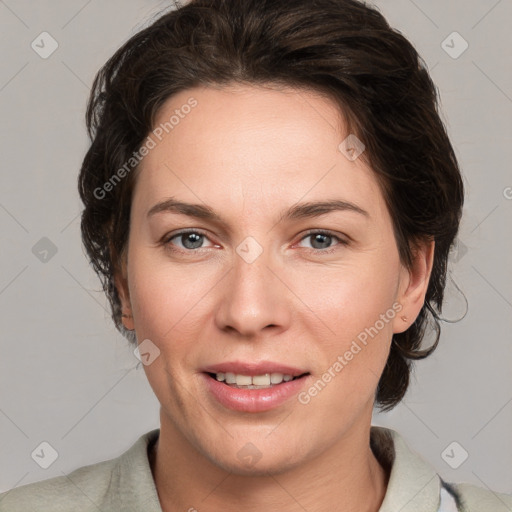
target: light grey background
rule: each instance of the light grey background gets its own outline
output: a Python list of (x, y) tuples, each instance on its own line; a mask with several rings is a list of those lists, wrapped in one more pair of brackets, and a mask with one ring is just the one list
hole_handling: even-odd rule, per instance
[[(159, 426), (157, 401), (133, 352), (110, 322), (106, 302), (95, 274), (89, 267), (81, 247), (79, 224), (80, 203), (76, 189), (77, 173), (88, 144), (84, 126), (85, 103), (94, 74), (114, 51), (169, 3), (146, 0), (94, 0), (52, 1), (0, 0), (0, 30), (2, 61), (0, 73), (1, 161), (0, 186), (0, 319), (1, 323), (0, 388), (0, 491), (70, 472), (78, 467), (118, 456), (143, 433)], [(427, 63), (441, 92), (443, 114), (465, 176), (467, 195), (459, 248), (455, 253), (450, 273), (469, 301), (469, 313), (460, 323), (444, 325), (440, 345), (432, 357), (417, 364), (414, 379), (405, 401), (388, 415), (374, 415), (374, 423), (395, 428), (447, 481), (466, 481), (501, 492), (512, 493), (512, 273), (511, 266), (512, 174), (510, 169), (512, 140), (512, 68), (510, 64), (512, 5), (511, 0), (379, 0), (375, 2), (390, 22), (412, 41)], [(30, 454), (45, 440), (58, 451), (58, 459), (45, 471), (35, 463)], [(30, 46), (43, 30), (49, 32), (59, 45), (54, 54), (43, 60)], [(450, 286), (445, 316), (450, 319), (460, 317), (466, 305), (454, 286)], [(467, 450), (470, 457), (455, 470), (446, 463), (441, 454), (454, 440), (458, 443), (447, 459), (454, 465)], [(56, 255), (42, 253), (32, 248), (44, 236), (58, 249)], [(442, 48), (458, 52), (463, 41), (451, 35), (456, 30), (470, 46), (456, 59)]]

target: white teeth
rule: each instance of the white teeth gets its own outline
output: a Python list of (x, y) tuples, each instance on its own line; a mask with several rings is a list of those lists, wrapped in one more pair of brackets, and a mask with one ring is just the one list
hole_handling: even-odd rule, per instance
[(252, 385), (253, 381), (252, 383), (253, 380), (251, 376), (240, 375), (236, 375), (236, 383), (239, 387), (240, 386)]
[(225, 379), (226, 383), (231, 384), (235, 384), (236, 382), (236, 378), (235, 374), (230, 372), (226, 372), (225, 375)]
[[(248, 384), (251, 384), (261, 386), (269, 386), (271, 383), (271, 378), (270, 374), (265, 374), (263, 375), (257, 376), (253, 376), (251, 380), (253, 381)], [(239, 384), (238, 379), (237, 380), (237, 384)]]
[(292, 375), (279, 373), (268, 373), (255, 376), (251, 376), (236, 374), (229, 372), (224, 373), (220, 372), (216, 374), (216, 380), (222, 382), (233, 385), (237, 387), (245, 387), (249, 386), (253, 389), (260, 387), (270, 387), (273, 385), (290, 381), (294, 378)]
[(281, 373), (271, 373), (270, 376), (271, 383), (274, 384), (279, 383), (283, 381), (283, 374)]

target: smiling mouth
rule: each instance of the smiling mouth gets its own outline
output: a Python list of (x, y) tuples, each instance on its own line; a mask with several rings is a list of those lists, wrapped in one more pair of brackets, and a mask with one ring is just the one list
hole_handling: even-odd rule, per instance
[(224, 373), (224, 372), (215, 373), (207, 372), (210, 377), (232, 388), (245, 389), (263, 389), (275, 387), (284, 383), (300, 379), (310, 374), (307, 372), (297, 376), (293, 376), (288, 374), (276, 373), (268, 373), (252, 376), (237, 374), (229, 372)]

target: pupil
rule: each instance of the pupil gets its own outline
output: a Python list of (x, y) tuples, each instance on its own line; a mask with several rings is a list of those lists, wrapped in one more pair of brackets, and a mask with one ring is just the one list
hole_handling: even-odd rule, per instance
[(185, 248), (192, 249), (199, 248), (201, 245), (202, 239), (202, 235), (195, 233), (189, 233), (182, 236), (182, 242)]
[(324, 246), (322, 247), (313, 247), (316, 248), (325, 248), (329, 246), (329, 242), (331, 241), (331, 236), (325, 234), (321, 234), (319, 233), (315, 235), (313, 239), (315, 243), (318, 242), (322, 245)]

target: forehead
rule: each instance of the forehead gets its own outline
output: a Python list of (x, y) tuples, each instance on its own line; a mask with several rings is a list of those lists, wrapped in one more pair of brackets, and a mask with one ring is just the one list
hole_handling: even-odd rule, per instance
[(165, 196), (180, 193), (192, 200), (213, 198), (219, 205), (229, 205), (238, 194), (246, 201), (259, 204), (292, 203), (307, 195), (308, 200), (317, 199), (328, 193), (330, 197), (337, 192), (349, 199), (369, 200), (372, 195), (374, 203), (380, 192), (374, 174), (363, 162), (361, 158), (351, 162), (340, 150), (339, 145), (349, 134), (345, 129), (338, 107), (335, 103), (313, 91), (284, 88), (277, 89), (258, 86), (238, 85), (224, 88), (200, 87), (185, 90), (168, 99), (158, 112), (151, 136), (156, 145), (144, 158), (140, 166), (136, 191), (147, 202), (159, 200)]

